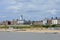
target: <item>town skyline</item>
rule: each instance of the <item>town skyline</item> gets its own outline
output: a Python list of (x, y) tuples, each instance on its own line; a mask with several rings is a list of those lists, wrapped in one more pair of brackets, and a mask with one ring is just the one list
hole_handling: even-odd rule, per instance
[(46, 17), (42, 18), (42, 17), (37, 20), (33, 20), (24, 18), (24, 16), (22, 15), (18, 16), (20, 17), (13, 19), (15, 18), (8, 20), (10, 19), (2, 20), (0, 18), (0, 22), (3, 21), (11, 21), (16, 20), (20, 20), (24, 21), (22, 20), (29, 21), (42, 21), (46, 19), (47, 20), (53, 20), (51, 19), (55, 20), (58, 20), (59, 19), (60, 21), (60, 17), (55, 16), (57, 17)]

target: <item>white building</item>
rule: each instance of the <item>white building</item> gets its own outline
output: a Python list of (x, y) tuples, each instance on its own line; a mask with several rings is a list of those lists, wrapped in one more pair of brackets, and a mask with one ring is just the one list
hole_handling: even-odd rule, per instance
[(58, 24), (58, 20), (57, 19), (53, 19), (52, 22), (52, 24)]
[(43, 21), (43, 25), (46, 25), (47, 23), (47, 19), (44, 19)]
[(24, 24), (23, 14), (22, 16), (21, 14), (20, 20), (17, 21), (17, 24)]
[(24, 24), (24, 21), (22, 20), (20, 20), (16, 23), (20, 24)]

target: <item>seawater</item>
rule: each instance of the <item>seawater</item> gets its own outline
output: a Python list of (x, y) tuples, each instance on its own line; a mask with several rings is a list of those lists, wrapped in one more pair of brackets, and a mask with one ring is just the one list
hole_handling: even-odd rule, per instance
[(0, 32), (0, 40), (60, 40), (60, 34), (56, 33), (58, 34), (48, 33), (40, 33), (28, 32)]

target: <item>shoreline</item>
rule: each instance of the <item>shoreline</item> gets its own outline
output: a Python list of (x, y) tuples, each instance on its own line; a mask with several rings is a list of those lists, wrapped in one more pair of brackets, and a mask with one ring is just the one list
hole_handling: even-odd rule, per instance
[(0, 32), (30, 32), (41, 33), (60, 33), (60, 30), (28, 30), (30, 29), (26, 30), (19, 30), (15, 29), (9, 30), (10, 29), (4, 30), (6, 29), (0, 29)]
[(42, 30), (40, 31), (14, 31), (17, 32), (29, 32), (40, 33), (60, 33), (60, 30)]

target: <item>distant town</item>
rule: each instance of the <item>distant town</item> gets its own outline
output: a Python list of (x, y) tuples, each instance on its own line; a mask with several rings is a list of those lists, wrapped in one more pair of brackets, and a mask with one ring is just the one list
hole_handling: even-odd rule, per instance
[(60, 24), (60, 18), (56, 17), (55, 18), (51, 17), (50, 19), (46, 18), (42, 20), (38, 21), (34, 21), (28, 20), (27, 22), (24, 18), (23, 20), (23, 14), (22, 16), (21, 14), (20, 19), (14, 19), (11, 21), (7, 20), (2, 22), (0, 22), (0, 25), (47, 25), (47, 24), (51, 25), (56, 24)]
[[(57, 30), (60, 30), (60, 18), (56, 17), (55, 18), (51, 17), (50, 19), (46, 18), (42, 20), (37, 21), (33, 21), (29, 20), (28, 21), (23, 18), (23, 14), (22, 16), (21, 14), (20, 19), (16, 19), (10, 20), (12, 21), (7, 20), (0, 22), (0, 31), (19, 31), (32, 32), (36, 32), (34, 31), (38, 32), (36, 31), (40, 32), (47, 32), (45, 31), (50, 32), (60, 32), (60, 31)], [(41, 30), (42, 30), (43, 31), (41, 31)], [(51, 31), (52, 30), (54, 31)], [(56, 30), (58, 31), (55, 31)]]

